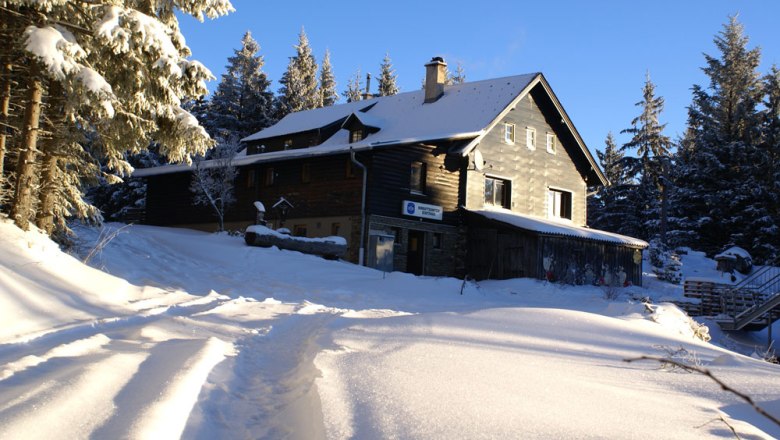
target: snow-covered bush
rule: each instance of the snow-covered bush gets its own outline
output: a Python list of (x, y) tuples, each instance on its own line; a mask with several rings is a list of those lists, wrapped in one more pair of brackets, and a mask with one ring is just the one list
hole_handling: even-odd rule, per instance
[(652, 240), (650, 243), (649, 256), (653, 271), (659, 279), (676, 284), (680, 284), (682, 277), (682, 263), (678, 254), (672, 250), (665, 244), (657, 240)]

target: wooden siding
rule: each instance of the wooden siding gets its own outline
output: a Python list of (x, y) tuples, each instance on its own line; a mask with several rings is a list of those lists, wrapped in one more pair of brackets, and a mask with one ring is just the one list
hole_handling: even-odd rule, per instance
[(571, 284), (614, 284), (620, 272), (625, 273), (625, 279), (632, 284), (642, 286), (642, 264), (633, 262), (637, 252), (642, 252), (630, 247), (571, 237), (545, 235), (535, 232), (513, 227), (472, 214), (466, 217), (469, 227), (466, 275), (478, 279), (503, 279), (521, 277), (527, 277)]
[[(370, 163), (367, 208), (368, 213), (390, 217), (401, 217), (402, 200), (409, 200), (422, 203), (443, 206), (443, 223), (453, 225), (459, 222), (458, 205), (460, 164), (457, 159), (446, 155), (444, 148), (438, 150), (430, 146), (409, 145), (391, 148), (374, 150), (370, 155)], [(412, 163), (418, 161), (426, 164), (426, 188), (424, 194), (413, 193), (410, 188), (410, 175)], [(365, 162), (364, 156), (360, 156), (360, 160)], [(417, 221), (417, 218), (405, 217)]]
[[(236, 203), (229, 207), (225, 216), (225, 222), (250, 225), (255, 222), (256, 212), (252, 202), (261, 201), (267, 209), (266, 219), (276, 220), (280, 213), (271, 207), (283, 196), (295, 206), (288, 214), (288, 218), (325, 217), (336, 215), (345, 216), (360, 215), (362, 181), (359, 168), (352, 177), (347, 177), (347, 167), (348, 155), (337, 155), (310, 159), (302, 159), (240, 167), (235, 188)], [(155, 225), (184, 225), (216, 223), (216, 217), (207, 206), (195, 206), (189, 188), (193, 173), (183, 172), (148, 177), (146, 217), (147, 223)], [(304, 163), (309, 163), (309, 183), (302, 182), (301, 175)], [(265, 176), (269, 169), (273, 169), (274, 181), (272, 185), (265, 185)]]
[[(547, 217), (547, 190), (551, 188), (572, 192), (573, 223), (583, 226), (586, 222), (586, 182), (572, 157), (576, 157), (579, 147), (572, 138), (568, 138), (563, 134), (568, 130), (562, 130), (560, 117), (550, 112), (543, 112), (532, 97), (528, 95), (491, 130), (487, 133), (477, 148), (481, 153), (485, 163), (481, 171), (474, 170), (472, 165), (466, 175), (466, 205), (468, 209), (481, 209), (484, 204), (484, 184), (485, 176), (503, 178), (511, 181), (511, 209), (521, 214)], [(536, 150), (529, 150), (526, 144), (526, 126), (536, 129)], [(515, 124), (515, 144), (506, 143), (504, 139), (505, 122)], [(548, 132), (555, 134), (557, 139), (557, 154), (550, 154), (546, 148), (546, 136)], [(470, 162), (474, 162), (474, 152), (470, 156)]]

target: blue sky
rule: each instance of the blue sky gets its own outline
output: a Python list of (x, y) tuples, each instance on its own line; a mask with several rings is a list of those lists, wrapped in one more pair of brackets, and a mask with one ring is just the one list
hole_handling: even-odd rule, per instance
[[(766, 73), (772, 64), (780, 64), (780, 2), (753, 0), (658, 0), (654, 2), (612, 1), (526, 1), (500, 2), (416, 1), (398, 0), (394, 2), (297, 0), (286, 2), (246, 0), (233, 0), (236, 13), (203, 23), (184, 17), (180, 25), (195, 58), (205, 64), (219, 78), (246, 30), (259, 42), (274, 92), (297, 42), (298, 34), (304, 26), (318, 62), (329, 48), (340, 93), (356, 70), (377, 74), (386, 51), (393, 61), (401, 91), (419, 90), (424, 73), (424, 64), (433, 56), (443, 56), (453, 70), (460, 61), (469, 81), (540, 71), (544, 73), (590, 149), (602, 149), (607, 133), (612, 130), (620, 144), (629, 139), (620, 133), (636, 115), (646, 72), (650, 73), (658, 94), (667, 100), (661, 122), (668, 123), (666, 134), (674, 138), (683, 132), (692, 84), (708, 84), (700, 68), (704, 65), (703, 53), (719, 55), (712, 41), (730, 15), (737, 14), (750, 40), (750, 47), (761, 46), (762, 53), (761, 74)], [(209, 83), (212, 91), (219, 81)]]

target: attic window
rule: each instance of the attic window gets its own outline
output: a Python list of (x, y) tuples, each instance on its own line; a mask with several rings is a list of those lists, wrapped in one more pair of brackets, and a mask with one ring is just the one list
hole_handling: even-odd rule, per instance
[(351, 131), (350, 132), (350, 143), (353, 143), (358, 142), (364, 139), (364, 133), (362, 129), (355, 129)]
[(546, 144), (547, 152), (552, 154), (556, 154), (556, 136), (552, 133), (546, 133)]
[(509, 123), (505, 123), (504, 126), (504, 141), (508, 144), (514, 144), (515, 142), (515, 124)]
[(532, 127), (527, 127), (526, 130), (526, 144), (528, 149), (531, 150), (535, 150), (536, 148), (536, 130)]

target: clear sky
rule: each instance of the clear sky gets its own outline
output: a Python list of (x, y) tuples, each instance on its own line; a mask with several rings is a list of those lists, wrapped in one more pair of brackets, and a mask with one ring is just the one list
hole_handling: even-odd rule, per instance
[[(289, 1), (232, 0), (236, 13), (203, 24), (189, 18), (181, 19), (181, 27), (195, 58), (205, 64), (219, 78), (246, 30), (259, 42), (274, 92), (293, 50), (303, 26), (319, 63), (327, 47), (330, 51), (339, 91), (345, 90), (348, 80), (358, 69), (376, 76), (385, 53), (390, 54), (402, 92), (420, 89), (425, 64), (433, 56), (443, 56), (453, 70), (459, 61), (463, 66), (468, 81), (542, 71), (590, 148), (602, 150), (607, 133), (612, 130), (620, 144), (627, 141), (629, 136), (620, 134), (637, 114), (646, 72), (650, 73), (658, 94), (667, 100), (661, 122), (668, 123), (666, 134), (675, 138), (684, 131), (692, 84), (706, 85), (703, 53), (719, 56), (712, 40), (732, 15), (737, 13), (752, 47), (759, 46), (762, 51), (761, 74), (767, 73), (772, 64), (780, 64), (780, 0), (659, 0), (646, 2), (583, 0), (479, 2), (453, 0), (340, 1), (297, 0)], [(218, 85), (216, 80), (209, 84), (211, 91)]]

